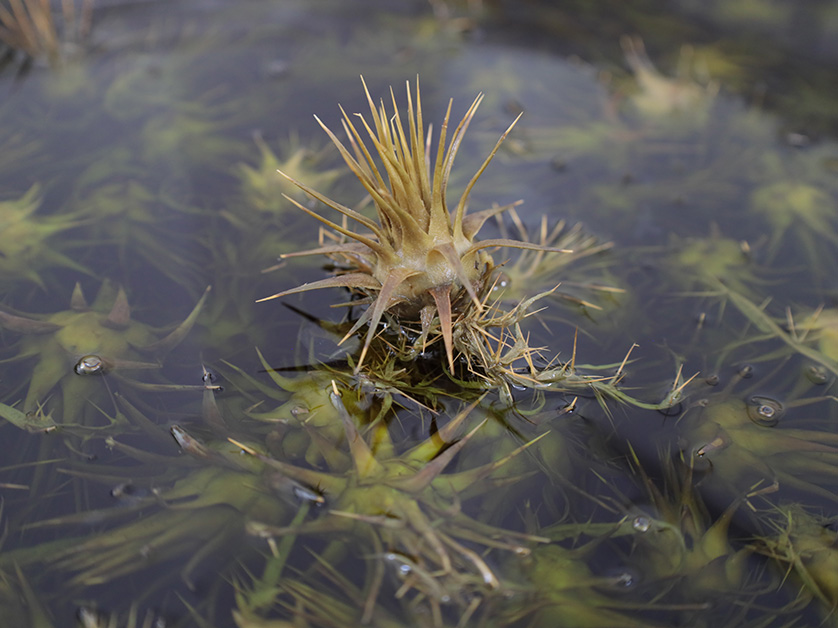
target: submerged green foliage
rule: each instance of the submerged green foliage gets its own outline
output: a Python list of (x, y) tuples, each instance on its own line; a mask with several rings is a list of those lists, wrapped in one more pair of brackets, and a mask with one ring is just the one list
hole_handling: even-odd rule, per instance
[(38, 184), (34, 184), (23, 196), (16, 200), (0, 200), (0, 280), (7, 284), (12, 279), (25, 278), (43, 287), (44, 285), (38, 270), (51, 267), (64, 267), (83, 272), (89, 272), (81, 265), (55, 248), (56, 236), (66, 232), (81, 224), (80, 216), (54, 216), (42, 217), (37, 214), (42, 202), (42, 190)]
[(47, 315), (28, 315), (0, 311), (0, 326), (22, 338), (7, 361), (34, 361), (35, 365), (27, 382), (21, 410), (28, 415), (50, 415), (54, 410), (59, 422), (68, 425), (86, 423), (82, 415), (95, 416), (95, 408), (90, 399), (101, 395), (103, 381), (100, 377), (112, 372), (159, 369), (161, 365), (158, 360), (185, 338), (200, 312), (209, 289), (182, 323), (170, 331), (158, 330), (132, 319), (130, 306), (124, 289), (111, 283), (105, 283), (92, 304), (88, 304), (80, 285), (76, 284), (70, 303), (70, 309)]

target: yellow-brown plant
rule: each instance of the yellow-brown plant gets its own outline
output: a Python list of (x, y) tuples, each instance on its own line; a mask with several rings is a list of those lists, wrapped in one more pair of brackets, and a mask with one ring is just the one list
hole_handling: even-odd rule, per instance
[[(453, 163), (464, 135), (483, 97), (478, 95), (454, 131), (446, 147), (452, 100), (449, 104), (440, 130), (434, 165), (431, 171), (431, 134), (424, 131), (420, 93), (417, 80), (415, 104), (408, 84), (407, 88), (408, 120), (405, 128), (392, 90), (393, 113), (388, 113), (383, 101), (377, 109), (364, 83), (373, 123), (372, 128), (359, 113), (360, 126), (341, 108), (351, 151), (317, 118), (371, 198), (377, 211), (377, 222), (299, 182), (286, 173), (279, 172), (311, 196), (344, 216), (343, 224), (327, 219), (289, 197), (291, 202), (344, 237), (332, 244), (290, 255), (325, 254), (335, 261), (340, 269), (335, 276), (282, 291), (263, 300), (321, 288), (344, 287), (365, 298), (368, 308), (352, 327), (347, 338), (368, 323), (364, 347), (357, 364), (358, 369), (385, 313), (393, 315), (400, 323), (419, 323), (421, 346), (442, 335), (449, 365), (453, 370), (455, 344), (453, 340), (453, 323), (477, 321), (485, 292), (491, 288), (493, 261), (487, 249), (498, 247), (556, 250), (542, 245), (504, 238), (477, 241), (476, 236), (486, 220), (513, 207), (495, 207), (470, 214), (466, 213), (469, 195), (518, 118), (509, 126), (468, 184), (453, 211), (449, 210), (446, 193)], [(367, 232), (355, 232), (346, 226), (347, 217), (361, 225)], [(372, 151), (365, 145), (360, 128), (372, 142)]]

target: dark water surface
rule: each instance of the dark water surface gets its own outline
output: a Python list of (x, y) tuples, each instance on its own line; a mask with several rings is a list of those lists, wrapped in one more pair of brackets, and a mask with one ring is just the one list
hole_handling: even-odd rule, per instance
[[(89, 37), (48, 61), (7, 50), (0, 72), (0, 417), (0, 627), (127, 626), (264, 627), (295, 626), (833, 626), (838, 598), (838, 408), (834, 394), (838, 365), (838, 81), (838, 2), (687, 2), (199, 1), (97, 2)], [(509, 387), (443, 375), (441, 351), (387, 371), (351, 371), (365, 333), (340, 345), (348, 292), (335, 289), (257, 300), (328, 275), (323, 256), (278, 259), (280, 255), (318, 246), (318, 224), (282, 194), (338, 222), (337, 216), (276, 174), (277, 167), (341, 203), (372, 215), (374, 209), (312, 113), (344, 140), (339, 110), (369, 114), (361, 74), (373, 98), (406, 111), (405, 83), (419, 80), (424, 120), (437, 134), (450, 97), (454, 101), (449, 135), (479, 91), (484, 97), (460, 148), (449, 182), (450, 207), (515, 116), (524, 113), (471, 194), (471, 211), (523, 200), (514, 219), (488, 220), (480, 239), (509, 236), (575, 250), (541, 257), (510, 249), (493, 250), (505, 307), (560, 285), (521, 326), (542, 370), (571, 361), (590, 384)]]

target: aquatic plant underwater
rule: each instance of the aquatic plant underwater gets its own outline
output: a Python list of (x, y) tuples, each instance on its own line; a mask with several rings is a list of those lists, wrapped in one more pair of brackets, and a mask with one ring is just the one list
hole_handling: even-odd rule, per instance
[[(545, 59), (503, 55), (504, 70), (462, 67), (453, 50), (495, 54), (468, 39), (498, 8), (435, 1), (427, 19), (386, 14), (348, 34), (322, 76), (350, 76), (376, 28), (447, 68), (484, 81), (480, 93), (458, 117), (459, 93), (432, 66), (408, 73), (400, 58), (368, 67), (361, 82), (288, 79), (317, 69), (311, 48), (294, 49), (298, 66), (250, 66), (257, 87), (243, 81), (254, 48), (265, 59), (275, 40), (254, 31), (243, 46), (236, 26), (218, 39), (222, 52), (164, 24), (150, 27), (133, 57), (88, 41), (89, 15), (61, 4), (66, 30), (44, 27), (41, 3), (20, 1), (0, 15), (7, 58), (33, 111), (54, 122), (56, 138), (35, 132), (39, 120), (26, 107), (0, 104), (19, 130), (0, 129), (0, 172), (16, 181), (0, 198), (0, 333), (2, 337), (0, 520), (0, 616), (11, 625), (51, 627), (500, 626), (784, 626), (836, 624), (834, 512), (838, 504), (835, 378), (838, 374), (838, 318), (827, 278), (807, 276), (806, 264), (834, 257), (835, 142), (825, 140), (810, 150), (775, 146), (775, 127), (725, 93), (725, 76), (709, 48), (673, 47), (680, 72), (660, 72), (638, 36), (612, 42), (620, 70), (597, 77), (585, 63), (545, 67), (597, 95), (582, 108), (560, 106), (582, 96), (528, 84), (523, 67)], [(276, 113), (317, 107), (316, 123), (294, 118), (271, 130), (251, 127)], [(761, 225), (763, 236), (709, 211), (734, 203)], [(318, 107), (356, 93), (363, 99), (340, 108), (340, 129)], [(169, 36), (185, 41), (171, 62), (154, 47)], [(77, 150), (62, 148), (74, 125), (91, 132)], [(26, 35), (53, 32), (53, 45)], [(712, 219), (684, 210), (704, 205)], [(302, 84), (314, 95), (298, 106)]]

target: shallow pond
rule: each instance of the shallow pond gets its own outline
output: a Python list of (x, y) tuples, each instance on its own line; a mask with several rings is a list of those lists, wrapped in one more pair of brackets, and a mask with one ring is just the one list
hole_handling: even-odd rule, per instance
[[(0, 37), (33, 53), (0, 49), (0, 385), (0, 624), (32, 627), (523, 626), (796, 626), (836, 624), (838, 545), (838, 300), (837, 2), (662, 3), (370, 1), (101, 2), (56, 10), (57, 33), (32, 44), (11, 1)], [(382, 215), (382, 186), (409, 204), (411, 182), (435, 166), (442, 129), (457, 154), (427, 185), (446, 180), (452, 247), (447, 213), (422, 271), (380, 271), (413, 260), (425, 233), (397, 207)], [(396, 145), (383, 163), (364, 125)], [(333, 202), (331, 209), (276, 172), (277, 168)], [(330, 289), (283, 292), (320, 279), (335, 283)], [(463, 224), (453, 217), (463, 192), (470, 194)], [(472, 190), (470, 180), (495, 148), (497, 152)], [(344, 157), (321, 124), (346, 146)], [(286, 256), (318, 247), (325, 255)]]

